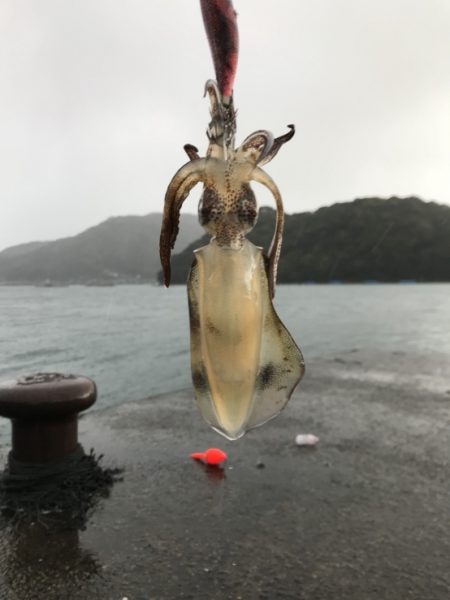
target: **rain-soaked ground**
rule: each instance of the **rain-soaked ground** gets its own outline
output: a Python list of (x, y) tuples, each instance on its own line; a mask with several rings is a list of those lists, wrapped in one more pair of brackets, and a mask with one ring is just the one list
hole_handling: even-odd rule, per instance
[[(86, 415), (80, 422), (80, 438), (85, 448), (104, 454), (104, 466), (123, 467), (122, 479), (80, 524), (72, 527), (66, 514), (55, 520), (12, 526), (5, 518), (0, 524), (0, 600), (137, 600), (189, 598), (193, 600), (236, 599), (349, 600), (448, 600), (450, 596), (450, 490), (449, 475), (450, 433), (450, 371), (439, 355), (425, 362), (418, 356), (395, 354), (377, 356), (354, 352), (307, 365), (307, 375), (283, 415), (237, 442), (228, 442), (205, 427), (193, 404), (190, 391), (165, 395)], [(230, 454), (225, 470), (208, 469), (189, 458), (190, 452), (218, 445)], [(294, 443), (296, 433), (314, 432), (321, 440), (315, 448), (299, 448)], [(4, 462), (8, 448), (2, 447), (0, 457)]]

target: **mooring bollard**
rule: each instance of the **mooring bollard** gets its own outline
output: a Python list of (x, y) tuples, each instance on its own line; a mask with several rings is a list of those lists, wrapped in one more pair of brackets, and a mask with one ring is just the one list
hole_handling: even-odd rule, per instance
[(44, 463), (61, 459), (77, 450), (78, 444), (78, 413), (90, 407), (95, 402), (97, 394), (95, 382), (86, 377), (56, 373), (37, 373), (32, 375), (0, 383), (0, 415), (12, 420), (12, 445), (11, 456), (14, 461), (26, 463)]
[(49, 528), (82, 529), (86, 526), (86, 519), (98, 500), (106, 497), (121, 472), (118, 468), (103, 468), (100, 464), (101, 456), (96, 456), (92, 448), (87, 455), (78, 440), (78, 413), (90, 407), (95, 402), (97, 394), (95, 382), (85, 377), (55, 373), (37, 373), (33, 375), (0, 383), (0, 415), (12, 420), (12, 447), (5, 465), (0, 472), (0, 513), (16, 524), (33, 525), (38, 522)]

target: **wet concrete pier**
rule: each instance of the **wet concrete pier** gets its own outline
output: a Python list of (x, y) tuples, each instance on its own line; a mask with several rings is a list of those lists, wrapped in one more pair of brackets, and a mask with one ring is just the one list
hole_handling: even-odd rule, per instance
[[(307, 375), (283, 415), (233, 444), (219, 437), (203, 423), (194, 406), (191, 391), (177, 392), (85, 415), (80, 422), (80, 440), (86, 448), (105, 453), (105, 466), (124, 466), (123, 481), (116, 483), (109, 498), (104, 498), (82, 528), (60, 527), (53, 529), (39, 523), (16, 528), (1, 520), (0, 545), (0, 599), (5, 600), (123, 600), (221, 599), (314, 600), (448, 600), (450, 596), (449, 466), (450, 444), (450, 380), (447, 366), (439, 360), (423, 362), (419, 356), (396, 354), (379, 356), (357, 352), (307, 363)], [(223, 471), (207, 468), (189, 458), (190, 452), (217, 445), (227, 451), (230, 458)], [(313, 433), (321, 438), (316, 448), (298, 448), (294, 442), (297, 433)], [(1, 447), (0, 458), (5, 463), (8, 447)]]

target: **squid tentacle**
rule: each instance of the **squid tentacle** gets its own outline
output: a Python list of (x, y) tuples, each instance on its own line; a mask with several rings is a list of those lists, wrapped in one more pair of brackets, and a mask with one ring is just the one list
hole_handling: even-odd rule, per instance
[(171, 271), (170, 266), (171, 251), (174, 247), (179, 227), (179, 219), (181, 207), (184, 201), (193, 187), (199, 182), (204, 180), (204, 174), (206, 163), (206, 159), (195, 159), (181, 167), (173, 177), (166, 191), (162, 224), (160, 239), (160, 257), (163, 270), (163, 276), (164, 284), (167, 288), (170, 284)]
[(268, 267), (269, 290), (272, 298), (274, 298), (278, 264), (281, 251), (282, 239), (284, 227), (284, 209), (281, 194), (277, 186), (271, 177), (264, 171), (257, 166), (252, 173), (251, 179), (263, 185), (269, 189), (274, 197), (276, 205), (276, 222), (275, 231), (269, 248), (268, 255), (269, 266)]

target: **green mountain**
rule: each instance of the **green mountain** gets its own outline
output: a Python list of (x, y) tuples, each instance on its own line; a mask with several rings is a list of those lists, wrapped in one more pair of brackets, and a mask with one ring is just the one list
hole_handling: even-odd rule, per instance
[[(284, 239), (278, 273), (278, 283), (325, 282), (335, 281), (350, 282), (364, 282), (368, 281), (393, 282), (412, 280), (427, 282), (450, 281), (450, 206), (440, 205), (434, 202), (425, 202), (415, 197), (402, 198), (392, 197), (388, 199), (374, 198), (363, 198), (322, 208), (314, 212), (286, 215)], [(253, 243), (268, 249), (274, 228), (275, 212), (268, 208), (261, 208), (257, 225), (248, 237)], [(172, 266), (172, 282), (184, 283), (193, 258), (192, 251), (208, 242), (208, 236), (204, 236), (173, 257)]]
[[(32, 284), (41, 284), (47, 281), (56, 284), (87, 283), (130, 282), (155, 280), (160, 265), (158, 248), (161, 223), (161, 214), (151, 214), (144, 216), (135, 216), (113, 217), (75, 236), (50, 242), (33, 242), (5, 249), (0, 254), (0, 283), (7, 284), (17, 283)], [(187, 214), (182, 216), (182, 226), (176, 248), (181, 249), (202, 233), (195, 216)]]

